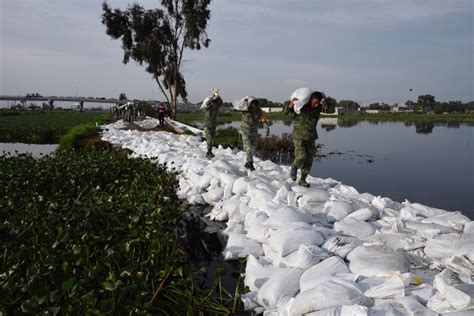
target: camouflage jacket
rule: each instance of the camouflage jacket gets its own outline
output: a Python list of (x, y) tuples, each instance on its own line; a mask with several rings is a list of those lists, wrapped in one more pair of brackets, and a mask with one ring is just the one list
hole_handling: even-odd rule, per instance
[(217, 97), (216, 99), (210, 100), (207, 104), (205, 108), (204, 121), (204, 127), (207, 128), (215, 128), (217, 124), (217, 117), (219, 109), (223, 104), (221, 97)]
[(317, 123), (320, 117), (321, 109), (321, 105), (316, 108), (312, 108), (308, 105), (305, 105), (301, 110), (300, 114), (298, 115), (291, 109), (287, 106), (283, 109), (283, 113), (287, 115), (291, 115), (293, 119), (293, 139), (306, 140), (314, 140), (318, 139), (318, 134), (316, 129)]
[(257, 135), (258, 133), (258, 129), (261, 122), (260, 121), (261, 117), (263, 116), (263, 112), (259, 106), (256, 111), (242, 111), (241, 126), (241, 132), (242, 134), (253, 135)]

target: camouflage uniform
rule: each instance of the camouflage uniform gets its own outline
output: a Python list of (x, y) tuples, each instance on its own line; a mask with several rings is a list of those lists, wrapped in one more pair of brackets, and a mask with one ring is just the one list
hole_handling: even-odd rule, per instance
[(204, 123), (204, 129), (207, 145), (208, 151), (211, 151), (215, 144), (215, 140), (217, 123), (217, 117), (219, 109), (223, 104), (223, 102), (220, 96), (218, 96), (213, 99), (209, 100), (205, 108)]
[(282, 112), (287, 115), (291, 115), (293, 118), (293, 131), (294, 153), (295, 157), (293, 164), (296, 168), (301, 169), (302, 175), (307, 175), (310, 171), (316, 151), (315, 140), (318, 139), (318, 134), (316, 130), (317, 123), (319, 119), (321, 111), (321, 106), (313, 108), (306, 104), (301, 110), (300, 115), (297, 115), (292, 108), (291, 110), (287, 105)]
[(259, 106), (255, 111), (250, 110), (242, 111), (241, 126), (240, 130), (242, 137), (244, 151), (246, 152), (247, 156), (247, 163), (253, 163), (253, 157), (256, 151), (258, 138), (258, 127), (260, 123), (260, 120), (263, 115), (263, 112)]

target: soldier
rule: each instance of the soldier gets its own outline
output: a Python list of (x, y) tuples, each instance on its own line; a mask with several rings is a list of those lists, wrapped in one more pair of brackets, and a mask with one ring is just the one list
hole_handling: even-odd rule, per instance
[(295, 114), (294, 103), (297, 99), (292, 99), (289, 105), (284, 108), (283, 113), (289, 115), (293, 115), (293, 133), (294, 153), (295, 157), (291, 167), (291, 179), (296, 182), (297, 174), (297, 170), (301, 168), (301, 177), (298, 184), (305, 187), (311, 186), (306, 182), (306, 178), (310, 171), (316, 153), (315, 140), (319, 138), (316, 129), (317, 123), (319, 119), (322, 107), (321, 103), (327, 98), (322, 92), (313, 92), (308, 102), (301, 109), (299, 114)]
[(204, 109), (205, 113), (204, 118), (204, 130), (207, 143), (207, 151), (206, 158), (213, 158), (212, 148), (214, 147), (215, 141), (217, 122), (217, 117), (219, 109), (223, 104), (223, 102), (221, 98), (219, 89), (213, 89), (212, 95), (206, 98), (203, 102), (201, 109)]
[(248, 170), (254, 171), (253, 158), (257, 147), (258, 135), (258, 128), (259, 124), (263, 124), (266, 130), (267, 135), (268, 137), (268, 128), (267, 121), (257, 99), (251, 97), (243, 99), (249, 104), (248, 110), (242, 111), (241, 126), (241, 130), (240, 130), (242, 137), (244, 151), (247, 153), (247, 158), (245, 166)]
[(165, 106), (163, 103), (159, 103), (158, 108), (158, 114), (159, 122), (160, 126), (164, 126), (165, 124), (166, 107)]

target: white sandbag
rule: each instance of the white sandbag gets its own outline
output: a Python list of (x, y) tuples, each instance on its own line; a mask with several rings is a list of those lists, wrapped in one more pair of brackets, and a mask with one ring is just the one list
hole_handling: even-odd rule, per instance
[(474, 310), (474, 285), (462, 284), (457, 275), (448, 269), (436, 275), (433, 284), (434, 288), (438, 291), (427, 301), (427, 307), (436, 312), (440, 313), (444, 313), (469, 310)]
[(365, 241), (364, 245), (370, 246), (374, 245), (383, 246), (395, 250), (410, 250), (417, 249), (421, 248), (425, 246), (425, 239), (421, 237), (411, 234), (392, 234), (382, 233), (380, 234), (375, 234), (371, 236)]
[(317, 202), (321, 203), (325, 202), (329, 199), (330, 195), (326, 190), (322, 189), (314, 188), (310, 188), (312, 189), (309, 189), (299, 197), (298, 202), (301, 207), (303, 207), (308, 203)]
[(305, 271), (302, 275), (300, 279), (300, 287), (301, 291), (305, 291), (313, 287), (316, 287), (323, 283), (333, 276), (341, 274), (346, 274), (350, 273), (350, 272), (345, 262), (340, 257), (336, 256), (332, 256), (324, 260)]
[(208, 106), (208, 105), (213, 98), (213, 96), (209, 96), (207, 97), (203, 100), (201, 105), (200, 108), (202, 110), (206, 109)]
[(416, 297), (419, 302), (425, 305), (426, 305), (429, 298), (433, 295), (435, 290), (431, 284), (425, 284), (427, 283), (418, 285), (414, 286), (410, 286), (405, 289), (406, 296), (412, 296)]
[(474, 221), (469, 221), (471, 222), (465, 223), (463, 232), (466, 234), (474, 234)]
[(324, 241), (322, 235), (308, 224), (300, 222), (295, 222), (284, 226), (282, 226), (272, 233), (268, 241), (269, 246), (279, 255), (283, 257), (298, 249), (300, 245), (307, 245), (305, 246), (313, 245), (320, 246)]
[(354, 237), (337, 236), (333, 236), (328, 238), (322, 246), (322, 248), (333, 254), (340, 256), (341, 258), (345, 258), (352, 250), (362, 245), (364, 243), (358, 239)]
[[(250, 197), (249, 206), (250, 207), (256, 209), (260, 209), (262, 205), (267, 204), (265, 203), (270, 203), (274, 196), (274, 192), (269, 191), (264, 189), (253, 188), (247, 192), (247, 196)], [(271, 213), (266, 213), (270, 216), (272, 212), (273, 214), (273, 209), (271, 209)]]
[(356, 248), (348, 254), (347, 259), (350, 261), (349, 266), (350, 271), (355, 274), (368, 277), (373, 276), (389, 276), (395, 274), (408, 272), (409, 264), (405, 255), (400, 252), (380, 246), (361, 246)]
[(238, 111), (247, 111), (252, 101), (256, 99), (253, 97), (247, 96), (238, 101), (234, 101), (232, 104), (234, 109)]
[(253, 292), (258, 291), (262, 286), (270, 277), (275, 271), (278, 271), (278, 268), (276, 268), (270, 264), (258, 259), (254, 255), (249, 255), (247, 258), (245, 273), (244, 284)]
[(243, 195), (247, 193), (248, 189), (249, 182), (248, 178), (244, 177), (240, 177), (234, 181), (232, 189), (232, 193), (236, 194), (237, 195)]
[(296, 89), (292, 94), (291, 93), (290, 100), (297, 99), (293, 104), (294, 104), (294, 110), (296, 114), (300, 114), (300, 112), (304, 105), (306, 105), (310, 100), (311, 96), (313, 92), (314, 91), (309, 88), (298, 88), (300, 89)]
[(363, 293), (364, 295), (371, 298), (386, 299), (390, 299), (399, 298), (405, 296), (405, 286), (407, 286), (402, 278), (398, 276), (394, 276), (383, 283), (379, 285), (372, 287)]
[[(229, 214), (238, 211), (240, 206), (241, 202), (238, 198), (230, 198), (232, 199), (218, 201), (214, 206), (210, 213), (209, 212), (208, 216), (212, 220), (217, 220), (216, 218), (220, 217), (221, 216), (225, 217), (225, 220), (227, 220)], [(235, 222), (239, 223), (238, 221)]]
[(218, 188), (211, 189), (206, 192), (202, 194), (202, 197), (207, 204), (214, 205), (221, 199), (224, 193), (224, 188), (220, 187), (216, 187)]
[(289, 309), (289, 315), (294, 316), (298, 315), (298, 316), (313, 312), (318, 310), (322, 310), (334, 307), (355, 305), (368, 306), (372, 305), (371, 300), (365, 297), (355, 282), (337, 277), (332, 277), (320, 285), (301, 292), (296, 296)]
[(455, 272), (461, 276), (467, 277), (469, 278), (473, 276), (474, 274), (474, 263), (472, 262), (464, 256), (455, 256), (453, 257), (447, 258), (439, 260), (440, 265), (444, 267), (448, 268)]
[(353, 305), (351, 306), (344, 306), (331, 308), (319, 311), (312, 312), (307, 314), (304, 315), (306, 316), (367, 316), (368, 312), (368, 308), (364, 306), (357, 305)]
[(297, 222), (312, 223), (314, 218), (310, 214), (303, 211), (298, 211), (294, 208), (290, 207), (284, 207), (276, 210), (274, 212), (266, 221), (262, 223), (264, 226), (277, 229), (277, 228), (293, 223)]
[(361, 240), (363, 240), (369, 237), (375, 233), (376, 229), (374, 224), (362, 221), (357, 220), (352, 218), (345, 218), (341, 220), (334, 223), (334, 229), (337, 231), (349, 236), (355, 237)]
[(376, 300), (374, 306), (369, 309), (369, 316), (384, 316), (388, 315), (413, 316), (436, 316), (437, 314), (431, 311), (421, 304), (415, 297), (412, 296), (402, 297), (402, 298), (386, 300)]
[(337, 221), (342, 219), (354, 211), (352, 204), (346, 201), (337, 200), (335, 201), (326, 201), (323, 208), (324, 213), (327, 214), (329, 220), (333, 221)]
[(263, 255), (263, 250), (261, 244), (253, 240), (246, 238), (245, 235), (237, 233), (229, 233), (227, 243), (225, 248), (223, 252), (224, 258), (226, 260), (231, 260), (240, 258), (244, 258), (251, 254), (257, 257)]
[(297, 250), (293, 252), (282, 258), (282, 262), (288, 267), (292, 267), (299, 268), (305, 270), (317, 264), (321, 261), (329, 257), (329, 254), (324, 250), (314, 245), (307, 246), (302, 244)]
[(258, 292), (257, 297), (258, 302), (269, 309), (275, 309), (284, 306), (299, 290), (299, 280), (303, 270), (295, 268), (281, 268), (270, 276), (270, 277), (263, 285)]
[(436, 237), (430, 240), (427, 240), (426, 245), (424, 251), (427, 256), (434, 259), (440, 259), (452, 257), (457, 256), (465, 256), (474, 263), (474, 234), (443, 234)]
[(459, 212), (450, 212), (448, 213), (442, 214), (426, 218), (426, 219), (422, 220), (423, 223), (432, 223), (444, 226), (450, 227), (459, 231), (463, 231), (464, 224), (470, 222), (470, 219), (466, 216), (462, 214)]
[(245, 231), (242, 224), (229, 224), (231, 225), (227, 225), (227, 226), (222, 232), (222, 234), (228, 236), (229, 233), (234, 233), (245, 234)]
[(241, 300), (244, 305), (244, 310), (247, 311), (253, 310), (259, 307), (259, 305), (256, 296), (257, 296), (257, 292), (250, 292), (248, 293), (247, 293), (240, 295)]
[(267, 243), (273, 229), (260, 225), (254, 225), (247, 228), (247, 230), (246, 237), (254, 240), (260, 243)]
[(363, 221), (368, 221), (368, 220), (373, 218), (375, 216), (374, 212), (369, 208), (365, 207), (363, 208), (361, 208), (347, 215), (348, 218), (352, 218), (356, 220)]
[(417, 203), (410, 203), (407, 199), (406, 201), (402, 203), (402, 208), (400, 211), (401, 214), (404, 213), (408, 216), (409, 213), (414, 214), (411, 216), (416, 216), (414, 217), (420, 216), (425, 218), (443, 214), (448, 213), (447, 211), (440, 209), (430, 207)]

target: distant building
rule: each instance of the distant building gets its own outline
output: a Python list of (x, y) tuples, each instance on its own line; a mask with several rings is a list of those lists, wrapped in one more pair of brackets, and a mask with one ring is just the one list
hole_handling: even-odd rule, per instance
[(279, 112), (283, 111), (283, 107), (262, 107), (262, 110), (267, 113), (270, 113)]
[(368, 109), (364, 111), (369, 114), (373, 114), (380, 113), (380, 111), (378, 110), (371, 110)]

